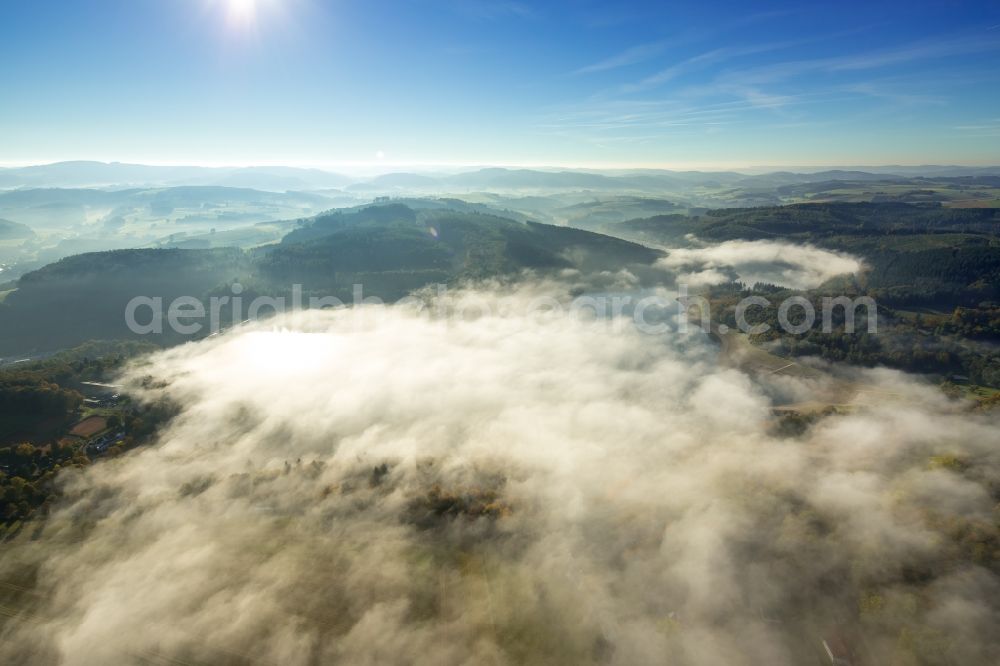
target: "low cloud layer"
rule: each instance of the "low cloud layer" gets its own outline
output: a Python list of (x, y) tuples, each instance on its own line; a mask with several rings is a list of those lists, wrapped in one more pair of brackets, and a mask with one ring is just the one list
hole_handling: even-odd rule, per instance
[(668, 256), (657, 262), (663, 267), (682, 272), (681, 280), (694, 287), (727, 282), (735, 277), (747, 284), (768, 283), (795, 289), (811, 289), (836, 276), (857, 272), (863, 267), (859, 260), (849, 255), (818, 248), (814, 246), (764, 240), (750, 241), (734, 240), (703, 248), (670, 249)]
[(4, 663), (104, 664), (146, 659), (147, 663), (375, 664), (820, 664), (827, 646), (852, 653), (857, 663), (996, 663), (1000, 599), (995, 532), (1000, 424), (947, 401), (935, 391), (895, 372), (870, 372), (865, 380), (894, 395), (893, 401), (822, 418), (796, 436), (778, 436), (768, 387), (735, 370), (718, 367), (711, 343), (699, 335), (654, 337), (602, 320), (511, 313), (442, 321), (398, 306), (373, 319), (368, 309), (300, 313), (160, 353), (132, 370), (127, 381), (146, 399), (170, 399), (182, 409), (156, 444), (63, 479), (66, 496), (38, 537), (4, 553), (2, 574), (38, 571), (29, 621), (7, 623), (0, 646)]

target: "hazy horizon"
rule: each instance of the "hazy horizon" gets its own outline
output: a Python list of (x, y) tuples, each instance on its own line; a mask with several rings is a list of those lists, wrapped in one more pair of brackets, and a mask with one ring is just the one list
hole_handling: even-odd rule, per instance
[(82, 158), (9, 162), (0, 162), (0, 169), (17, 169), (74, 164), (91, 164), (109, 166), (161, 167), (220, 169), (287, 169), (317, 170), (344, 175), (372, 176), (403, 171), (453, 173), (484, 169), (525, 169), (545, 171), (558, 170), (609, 173), (635, 171), (688, 171), (754, 173), (785, 171), (808, 173), (815, 171), (836, 170), (946, 168), (1000, 168), (1000, 159), (973, 163), (939, 162), (812, 163), (808, 164), (760, 163), (711, 164), (707, 163), (621, 164), (608, 164), (590, 163), (578, 164), (550, 162), (529, 163), (513, 162), (425, 162), (307, 162), (259, 161), (239, 162), (213, 161), (201, 162), (190, 160), (172, 161), (113, 159), (91, 159)]

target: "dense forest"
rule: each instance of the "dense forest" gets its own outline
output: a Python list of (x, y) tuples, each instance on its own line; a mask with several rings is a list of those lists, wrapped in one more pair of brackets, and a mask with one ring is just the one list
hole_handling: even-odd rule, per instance
[(617, 225), (624, 236), (648, 242), (686, 245), (697, 242), (789, 240), (849, 253), (864, 260), (864, 269), (856, 276), (836, 279), (807, 295), (819, 314), (823, 296), (869, 296), (878, 303), (879, 325), (878, 335), (853, 335), (844, 331), (842, 316), (829, 333), (820, 331), (821, 320), (804, 335), (783, 334), (777, 324), (777, 304), (787, 297), (801, 294), (769, 285), (727, 284), (711, 289), (711, 297), (719, 306), (712, 311), (719, 321), (735, 326), (733, 310), (738, 299), (754, 295), (769, 298), (775, 306), (751, 314), (771, 327), (767, 333), (752, 337), (754, 342), (788, 356), (817, 356), (832, 362), (844, 362), (867, 366), (884, 365), (913, 372), (952, 376), (988, 386), (1000, 386), (1000, 358), (994, 344), (1000, 340), (1000, 212), (996, 209), (955, 209), (895, 202), (814, 204), (711, 211), (702, 216), (684, 217), (673, 215), (634, 220)]
[[(778, 320), (779, 305), (788, 297), (803, 297), (803, 292), (762, 284), (748, 286), (736, 282), (710, 288), (709, 295), (714, 321), (736, 330), (735, 307), (742, 299), (753, 296), (768, 299), (770, 306), (750, 308), (746, 313), (746, 322), (753, 326), (764, 323), (768, 331), (750, 335), (751, 341), (779, 355), (792, 357), (815, 356), (832, 363), (846, 363), (864, 367), (885, 366), (910, 372), (937, 376), (943, 381), (958, 380), (962, 382), (1000, 388), (1000, 355), (995, 344), (1000, 340), (1000, 308), (992, 306), (971, 308), (957, 307), (948, 312), (918, 311), (887, 306), (877, 299), (877, 331), (870, 334), (867, 330), (867, 308), (862, 306), (855, 309), (855, 328), (853, 332), (845, 327), (845, 308), (831, 308), (831, 330), (823, 331), (824, 299), (846, 295), (853, 299), (876, 292), (859, 289), (838, 281), (834, 287), (816, 289), (805, 294), (817, 316), (811, 328), (802, 334), (784, 332)], [(788, 319), (794, 325), (802, 324), (806, 314), (797, 306), (789, 310)]]
[(689, 233), (704, 241), (779, 239), (808, 242), (839, 249), (862, 247), (897, 246), (920, 236), (944, 234), (971, 234), (994, 239), (1000, 232), (1000, 208), (946, 208), (936, 205), (916, 205), (904, 203), (866, 203), (813, 203), (771, 207), (718, 209), (694, 216), (666, 215), (632, 220), (615, 225), (623, 233), (638, 234), (653, 242), (682, 241)]
[(164, 404), (140, 406), (134, 405), (126, 398), (116, 400), (114, 405), (104, 402), (103, 407), (85, 403), (83, 392), (88, 390), (84, 382), (102, 382), (112, 379), (128, 360), (156, 349), (147, 343), (124, 342), (89, 342), (44, 360), (0, 367), (0, 532), (13, 533), (23, 521), (39, 511), (44, 512), (59, 491), (53, 480), (60, 469), (85, 467), (97, 457), (96, 449), (88, 446), (89, 437), (70, 435), (74, 423), (90, 418), (103, 418), (107, 426), (118, 429), (123, 435), (113, 445), (99, 452), (103, 455), (116, 455), (147, 440), (171, 414), (171, 408)]

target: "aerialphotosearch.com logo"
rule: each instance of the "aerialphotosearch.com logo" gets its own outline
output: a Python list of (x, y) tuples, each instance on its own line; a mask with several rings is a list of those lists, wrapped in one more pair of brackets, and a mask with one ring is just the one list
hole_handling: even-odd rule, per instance
[[(703, 331), (721, 335), (729, 333), (732, 327), (712, 321), (710, 301), (701, 295), (688, 296), (687, 285), (679, 284), (677, 292), (586, 294), (566, 301), (553, 296), (515, 297), (489, 297), (459, 290), (457, 298), (450, 298), (447, 285), (439, 284), (430, 298), (411, 295), (394, 302), (392, 306), (409, 308), (440, 319), (466, 319), (485, 316), (563, 314), (603, 319), (618, 325), (630, 320), (639, 332), (656, 335), (674, 331), (686, 334), (691, 319)], [(347, 303), (334, 296), (311, 296), (305, 300), (301, 284), (292, 285), (290, 297), (258, 295), (246, 302), (243, 285), (233, 283), (229, 295), (211, 296), (207, 301), (191, 296), (181, 296), (165, 304), (163, 297), (138, 296), (131, 299), (125, 308), (125, 322), (130, 331), (138, 335), (159, 335), (168, 331), (181, 336), (198, 336), (207, 332), (213, 334), (234, 326), (289, 312), (367, 306), (376, 311), (387, 303), (376, 297), (365, 297), (362, 283), (353, 285), (351, 301)], [(854, 334), (858, 312), (864, 312), (867, 334), (877, 334), (877, 306), (871, 297), (823, 296), (819, 315), (812, 300), (797, 294), (777, 303), (775, 323), (785, 333), (801, 335), (813, 330), (819, 316), (822, 332), (831, 333), (839, 321), (847, 334)], [(748, 334), (762, 334), (772, 329), (771, 325), (761, 320), (761, 313), (770, 313), (776, 304), (761, 295), (748, 295), (735, 304), (732, 320), (739, 331)]]

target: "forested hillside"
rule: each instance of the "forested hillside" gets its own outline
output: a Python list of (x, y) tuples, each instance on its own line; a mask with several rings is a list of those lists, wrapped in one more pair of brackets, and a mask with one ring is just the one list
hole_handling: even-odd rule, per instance
[(624, 236), (676, 246), (732, 241), (796, 241), (859, 256), (865, 264), (861, 272), (805, 293), (819, 314), (824, 296), (872, 297), (878, 305), (878, 335), (854, 334), (845, 330), (843, 316), (834, 321), (833, 331), (820, 331), (820, 318), (805, 335), (783, 333), (777, 318), (777, 303), (800, 292), (765, 284), (722, 284), (709, 289), (717, 322), (735, 328), (734, 304), (750, 295), (767, 298), (773, 306), (753, 311), (750, 322), (768, 324), (768, 332), (751, 336), (754, 342), (785, 356), (817, 356), (831, 362), (870, 366), (880, 365), (990, 386), (1000, 386), (1000, 358), (994, 348), (1000, 337), (1000, 214), (997, 209), (952, 209), (896, 203), (810, 204), (783, 207), (713, 211), (699, 217), (665, 216), (634, 220), (618, 225)]
[(237, 279), (247, 274), (249, 263), (243, 252), (233, 249), (207, 250), (138, 249), (92, 253), (72, 256), (23, 276), (19, 281), (17, 290), (9, 294), (0, 306), (0, 354), (48, 351), (73, 346), (92, 339), (120, 339), (132, 337), (126, 324), (125, 313), (128, 302), (137, 295), (161, 299), (166, 303), (181, 296), (202, 297), (220, 283)]
[[(288, 295), (293, 284), (302, 285), (305, 295), (334, 296), (348, 302), (354, 284), (363, 284), (365, 295), (395, 300), (424, 285), (515, 275), (524, 270), (548, 271), (574, 267), (582, 271), (619, 270), (632, 265), (649, 266), (663, 253), (620, 239), (571, 228), (520, 222), (492, 215), (438, 208), (418, 211), (398, 203), (325, 214), (305, 221), (278, 244), (246, 252), (233, 248), (202, 250), (160, 249), (121, 250), (72, 256), (24, 276), (0, 306), (0, 355), (57, 349), (92, 339), (119, 339), (133, 337), (125, 324), (125, 306), (135, 295), (161, 299), (166, 306), (179, 296), (192, 296), (208, 304), (209, 296), (233, 296), (231, 285), (241, 284), (246, 302), (256, 295)], [(181, 341), (166, 328), (157, 341), (167, 343)]]
[(813, 244), (825, 248), (844, 251), (862, 257), (869, 268), (861, 277), (861, 287), (884, 305), (953, 308), (957, 306), (976, 307), (981, 303), (1000, 301), (1000, 209), (952, 209), (896, 203), (849, 203), (845, 204), (806, 204), (790, 206), (710, 211), (706, 215), (689, 217), (673, 215), (633, 220), (614, 226), (623, 236), (652, 243), (683, 246), (695, 242), (719, 242), (735, 240), (779, 240)]

